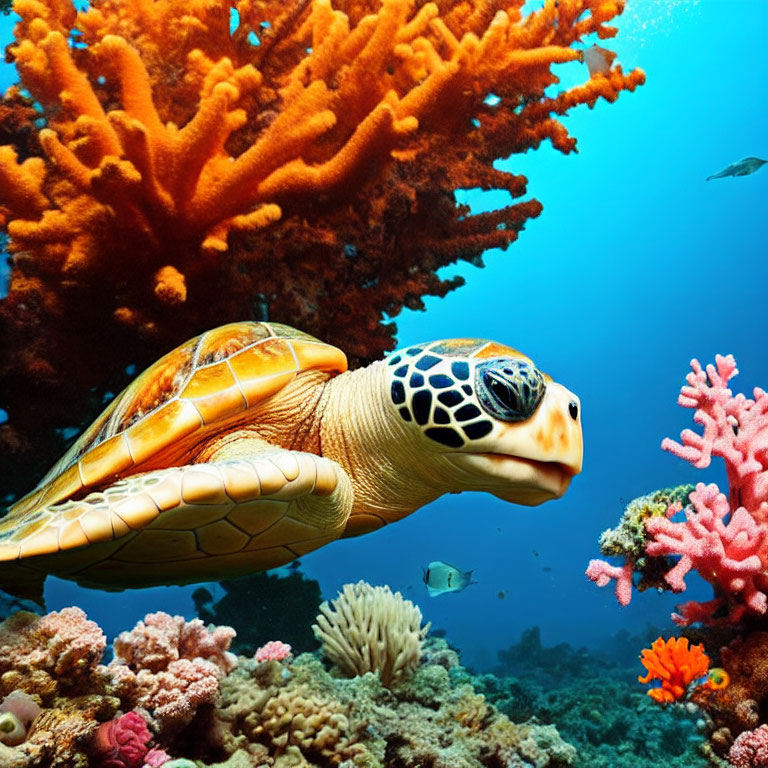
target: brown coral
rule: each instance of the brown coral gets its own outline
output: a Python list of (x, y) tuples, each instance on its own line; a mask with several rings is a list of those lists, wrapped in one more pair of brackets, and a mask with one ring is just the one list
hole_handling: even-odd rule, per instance
[[(0, 215), (14, 260), (9, 294), (0, 307), (2, 338), (10, 340), (0, 352), (0, 402), (11, 418), (0, 433), (0, 450), (29, 460), (34, 438), (39, 471), (61, 444), (50, 429), (77, 425), (98, 410), (102, 394), (125, 381), (128, 363), (143, 364), (196, 332), (222, 322), (266, 315), (302, 328), (345, 348), (355, 360), (375, 356), (392, 345), (393, 327), (380, 322), (406, 306), (418, 308), (424, 294), (443, 295), (462, 280), (442, 281), (435, 271), (459, 258), (478, 263), (485, 248), (507, 246), (541, 205), (529, 200), (476, 216), (454, 201), (455, 188), (498, 188), (520, 197), (526, 180), (493, 168), (493, 160), (550, 141), (563, 153), (576, 145), (556, 118), (575, 105), (610, 99), (644, 81), (640, 70), (625, 76), (618, 65), (593, 75), (583, 85), (551, 97), (544, 91), (558, 81), (550, 66), (581, 57), (573, 45), (592, 32), (605, 39), (616, 33), (607, 23), (623, 10), (621, 0), (547, 0), (543, 8), (523, 18), (521, 1), (307, 0), (288, 7), (280, 0), (203, 1), (95, 0), (80, 14), (69, 0), (17, 0), (16, 43), (8, 47), (24, 85), (42, 106), (43, 130), (0, 147)], [(28, 105), (10, 100), (11, 117), (28, 127)], [(491, 92), (501, 99), (496, 107), (484, 101)], [(239, 22), (230, 30), (231, 10)]]
[(766, 721), (768, 714), (768, 631), (755, 631), (732, 642), (721, 650), (721, 663), (730, 678), (727, 686), (715, 689), (704, 687), (698, 689), (692, 699), (709, 714), (716, 729), (714, 744), (724, 754), (733, 739), (743, 732), (752, 730)]

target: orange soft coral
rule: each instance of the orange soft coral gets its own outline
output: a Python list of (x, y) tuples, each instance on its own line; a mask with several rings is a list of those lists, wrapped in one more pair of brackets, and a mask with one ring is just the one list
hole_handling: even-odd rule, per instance
[(638, 677), (639, 682), (646, 683), (656, 680), (661, 681), (661, 686), (649, 689), (647, 694), (660, 703), (675, 702), (684, 696), (690, 683), (706, 675), (709, 667), (709, 658), (704, 652), (703, 645), (689, 646), (688, 638), (669, 638), (666, 642), (660, 637), (651, 644), (651, 649), (642, 649), (641, 663), (649, 672), (643, 677)]
[[(53, 430), (86, 422), (102, 406), (101, 396), (125, 383), (128, 363), (142, 365), (194, 333), (226, 321), (268, 317), (300, 327), (344, 348), (353, 361), (374, 357), (393, 346), (394, 325), (381, 323), (405, 307), (420, 308), (422, 295), (443, 295), (463, 281), (439, 279), (436, 271), (460, 258), (478, 264), (486, 248), (506, 248), (542, 206), (531, 199), (475, 216), (454, 201), (455, 188), (503, 189), (516, 199), (525, 193), (525, 179), (493, 168), (494, 160), (535, 147), (548, 138), (562, 152), (574, 151), (575, 141), (556, 118), (574, 106), (614, 98), (644, 81), (644, 73), (609, 65), (574, 89), (550, 96), (555, 64), (583, 59), (579, 45), (586, 34), (609, 39), (616, 31), (606, 24), (623, 10), (623, 2), (600, 0), (546, 0), (542, 8), (523, 17), (523, 0), (301, 0), (288, 4), (281, 0), (95, 0), (80, 13), (70, 0), (16, 0), (14, 8), (21, 18), (7, 52), (41, 111), (35, 136), (11, 135), (0, 148), (0, 218), (13, 259), (9, 296), (0, 303), (0, 334), (15, 341), (0, 352), (0, 405), (11, 417), (0, 429), (0, 452), (19, 451), (19, 462), (33, 472), (56, 457)], [(5, 97), (6, 125), (25, 106)], [(30, 480), (9, 470), (25, 486)]]

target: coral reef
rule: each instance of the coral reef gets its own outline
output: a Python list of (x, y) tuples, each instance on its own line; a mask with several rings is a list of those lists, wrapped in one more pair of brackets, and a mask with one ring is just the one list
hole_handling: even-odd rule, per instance
[(305, 653), (290, 665), (287, 679), (277, 674), (268, 679), (254, 662), (244, 662), (222, 683), (222, 704), (217, 714), (236, 738), (263, 742), (277, 759), (275, 765), (331, 766), (339, 763), (351, 766), (414, 768), (427, 765), (437, 768), (478, 768), (488, 766), (533, 764), (545, 768), (561, 768), (574, 764), (575, 751), (561, 739), (553, 727), (533, 724), (514, 725), (472, 689), (466, 673), (459, 666), (448, 670), (440, 665), (421, 665), (408, 684), (395, 692), (384, 687), (377, 676), (370, 673), (347, 680), (330, 676), (316, 658)]
[[(23, 692), (42, 710), (36, 714), (24, 741), (7, 754), (0, 750), (0, 765), (38, 766), (48, 768), (80, 768), (106, 766), (122, 750), (135, 757), (139, 741), (148, 748), (149, 734), (145, 724), (151, 725), (157, 738), (169, 744), (178, 730), (205, 707), (212, 709), (218, 696), (220, 679), (235, 666), (236, 659), (227, 649), (234, 630), (224, 627), (204, 627), (198, 619), (190, 622), (161, 613), (150, 614), (131, 631), (123, 633), (114, 642), (115, 657), (107, 666), (101, 663), (107, 640), (96, 623), (89, 620), (80, 608), (72, 607), (41, 617), (21, 611), (0, 624), (0, 693), (4, 703)], [(13, 701), (13, 710), (21, 720), (20, 701)], [(26, 713), (33, 713), (27, 702)], [(126, 714), (116, 719), (119, 710)]]
[(352, 677), (371, 672), (377, 673), (384, 686), (391, 687), (402, 682), (417, 668), (421, 655), (422, 643), (429, 629), (429, 623), (422, 627), (422, 614), (418, 607), (397, 592), (393, 594), (387, 586), (372, 586), (361, 580), (356, 584), (345, 584), (333, 603), (324, 602), (313, 628), (324, 655), (343, 676)]
[[(256, 573), (246, 577), (221, 581), (218, 585), (225, 593), (214, 601), (214, 597), (206, 587), (197, 588), (192, 595), (197, 614), (204, 622), (233, 627), (238, 634), (232, 640), (231, 650), (246, 656), (253, 655), (257, 649), (276, 637), (291, 645), (295, 653), (314, 650), (318, 646), (311, 628), (322, 600), (319, 583), (292, 568), (288, 574), (283, 571)], [(291, 606), (287, 612), (285, 606)]]
[[(543, 647), (536, 627), (524, 631), (520, 641), (505, 651), (499, 651), (499, 663), (493, 670), (495, 674), (481, 674), (468, 678), (475, 690), (516, 723), (534, 718), (537, 722), (554, 725), (562, 738), (578, 749), (577, 765), (592, 768), (633, 768), (662, 765), (666, 768), (705, 768), (707, 762), (699, 752), (705, 735), (696, 724), (703, 714), (692, 703), (658, 706), (637, 685), (637, 655), (615, 661), (608, 652), (574, 648), (566, 643)], [(616, 638), (623, 646), (638, 647), (645, 639), (622, 636)]]
[(18, 0), (14, 8), (21, 18), (7, 54), (39, 110), (31, 120), (30, 104), (15, 88), (5, 95), (0, 113), (0, 222), (12, 260), (11, 289), (0, 305), (0, 337), (14, 341), (0, 349), (0, 404), (10, 418), (0, 429), (0, 452), (18, 469), (5, 477), (10, 490), (19, 491), (61, 452), (67, 429), (79, 429), (132, 374), (128, 374), (199, 331), (232, 320), (268, 318), (291, 323), (344, 348), (354, 361), (373, 357), (393, 346), (394, 325), (381, 323), (405, 307), (421, 308), (423, 295), (443, 295), (464, 281), (439, 279), (438, 269), (460, 258), (478, 265), (486, 248), (506, 248), (542, 206), (530, 199), (475, 216), (454, 200), (455, 188), (500, 189), (519, 199), (527, 180), (494, 167), (494, 161), (538, 146), (545, 139), (566, 154), (576, 145), (557, 118), (576, 105), (613, 100), (645, 81), (640, 69), (627, 74), (605, 52), (588, 55), (584, 84), (553, 94), (555, 64), (583, 59), (584, 38), (608, 39), (617, 33), (608, 23), (623, 11), (623, 0), (551, 0), (523, 16), (523, 1), (307, 0), (288, 5), (278, 0), (196, 0), (190, 3), (95, 0), (82, 12), (69, 0)]
[(72, 607), (42, 617), (26, 612), (18, 612), (0, 625), (0, 694), (7, 695), (19, 689), (46, 698), (61, 693), (82, 693), (89, 689), (92, 675), (97, 668), (106, 647), (106, 638), (96, 623), (89, 620), (80, 608)]
[[(514, 724), (474, 688), (472, 679), (442, 638), (425, 640), (422, 656), (400, 686), (388, 689), (374, 672), (344, 679), (326, 669), (318, 655), (304, 654), (295, 659), (257, 661), (240, 657), (237, 664), (226, 649), (232, 632), (156, 612), (115, 640), (115, 659), (108, 665), (99, 664), (100, 650), (82, 666), (79, 688), (65, 687), (35, 695), (41, 706), (26, 740), (14, 748), (0, 744), (0, 764), (9, 768), (137, 768), (162, 765), (166, 768), (287, 768), (292, 765), (307, 768), (424, 768), (486, 768), (513, 767), (564, 768), (575, 764), (576, 753), (551, 724)], [(12, 671), (19, 687), (28, 683), (24, 675), (55, 665), (56, 653), (44, 654), (49, 643), (55, 652), (57, 637), (36, 628), (77, 623), (93, 635), (95, 626), (77, 608), (46, 616), (13, 618), (0, 628), (2, 638), (22, 626), (17, 649), (1, 679), (4, 684)], [(195, 653), (195, 663), (216, 668), (215, 693), (181, 721), (161, 716), (165, 703), (156, 685), (152, 702), (144, 696), (148, 687), (140, 677), (154, 676), (175, 693), (178, 686), (167, 673), (174, 665)], [(134, 675), (134, 693), (126, 692), (126, 668)], [(146, 668), (135, 671), (141, 658)]]
[[(738, 372), (733, 356), (718, 356), (715, 363), (704, 368), (694, 359), (678, 400), (681, 406), (695, 409), (694, 421), (703, 427), (702, 435), (687, 429), (681, 434), (682, 444), (665, 438), (661, 447), (701, 468), (709, 466), (713, 455), (724, 459), (728, 483), (728, 498), (715, 485), (699, 483), (688, 497), (690, 504), (683, 508), (677, 499), (672, 499), (664, 515), (650, 514), (644, 518), (644, 535), (619, 551), (607, 546), (604, 554), (622, 554), (627, 558), (624, 566), (613, 566), (603, 561), (592, 560), (586, 574), (601, 587), (616, 578), (618, 601), (625, 605), (631, 598), (632, 573), (638, 563), (637, 553), (642, 547), (652, 565), (639, 563), (646, 583), (680, 592), (685, 589), (685, 576), (693, 569), (714, 586), (716, 599), (703, 603), (691, 601), (681, 606), (673, 617), (680, 626), (695, 623), (734, 625), (751, 616), (765, 614), (768, 607), (768, 417), (768, 393), (759, 388), (753, 390), (753, 400), (740, 393), (734, 396), (727, 384)], [(660, 562), (666, 564), (663, 580), (659, 579)], [(672, 520), (683, 509), (685, 521)], [(678, 556), (675, 564), (663, 559)]]

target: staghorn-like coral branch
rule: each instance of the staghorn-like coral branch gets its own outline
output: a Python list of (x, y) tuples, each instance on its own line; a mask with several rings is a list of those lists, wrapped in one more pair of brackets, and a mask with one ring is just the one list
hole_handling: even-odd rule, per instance
[[(734, 396), (727, 384), (738, 372), (734, 357), (717, 355), (714, 365), (703, 366), (694, 359), (678, 398), (679, 406), (695, 409), (694, 422), (704, 427), (701, 434), (687, 429), (682, 432), (680, 443), (665, 437), (661, 447), (698, 468), (708, 468), (713, 456), (724, 458), (729, 488), (728, 497), (714, 484), (679, 489), (671, 495), (659, 492), (657, 502), (663, 502), (661, 511), (643, 502), (651, 497), (643, 497), (630, 504), (619, 528), (601, 535), (601, 548), (604, 554), (625, 556), (625, 563), (621, 568), (600, 560), (591, 560), (586, 576), (603, 587), (615, 578), (619, 602), (625, 606), (631, 599), (633, 570), (642, 575), (638, 588), (653, 586), (679, 592), (686, 590), (685, 576), (693, 569), (714, 586), (716, 599), (703, 603), (688, 601), (672, 617), (680, 626), (699, 622), (709, 624), (738, 624), (750, 616), (765, 615), (768, 610), (768, 393), (755, 387), (753, 400), (740, 393)], [(683, 511), (685, 520), (674, 519)]]
[[(394, 326), (381, 321), (429, 294), (441, 296), (463, 281), (439, 279), (436, 271), (459, 258), (478, 264), (486, 247), (506, 248), (541, 205), (531, 199), (476, 217), (454, 202), (455, 188), (500, 188), (518, 197), (525, 193), (525, 179), (492, 168), (496, 159), (537, 146), (545, 138), (566, 153), (576, 144), (556, 118), (577, 104), (613, 99), (643, 82), (644, 75), (611, 64), (577, 88), (550, 96), (554, 65), (583, 58), (579, 46), (586, 35), (614, 36), (607, 23), (622, 11), (622, 3), (602, 0), (547, 0), (542, 8), (523, 17), (523, 1), (477, 0), (304, 0), (288, 6), (281, 0), (94, 0), (80, 13), (70, 0), (16, 0), (16, 42), (7, 47), (24, 87), (41, 107), (30, 139), (28, 108), (13, 91), (0, 102), (0, 126), (24, 126), (0, 147), (0, 217), (13, 261), (9, 294), (0, 305), (0, 331), (13, 342), (0, 351), (0, 405), (11, 419), (0, 427), (0, 454), (14, 454), (33, 474), (42, 473), (62, 442), (52, 429), (77, 426), (101, 407), (101, 395), (125, 384), (128, 363), (142, 364), (201, 329), (232, 320), (266, 316), (292, 323), (345, 348), (353, 361), (374, 357), (393, 345)], [(501, 101), (493, 108), (484, 101), (491, 92)], [(11, 472), (25, 486), (31, 477)]]

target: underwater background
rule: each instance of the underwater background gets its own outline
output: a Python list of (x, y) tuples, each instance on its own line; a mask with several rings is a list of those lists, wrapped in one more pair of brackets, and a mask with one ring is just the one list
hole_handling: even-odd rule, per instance
[[(499, 340), (530, 355), (541, 368), (581, 397), (585, 452), (583, 470), (562, 499), (537, 507), (514, 506), (483, 494), (447, 495), (400, 522), (363, 537), (336, 542), (301, 558), (300, 572), (319, 583), (323, 599), (332, 599), (342, 585), (362, 579), (374, 585), (388, 585), (419, 605), (423, 615), (461, 655), (462, 663), (480, 673), (499, 668), (499, 652), (519, 643), (524, 632), (538, 626), (544, 647), (565, 643), (613, 658), (627, 637), (675, 633), (668, 616), (682, 597), (650, 590), (634, 596), (630, 606), (618, 607), (611, 586), (600, 590), (583, 575), (589, 559), (599, 556), (598, 535), (616, 522), (629, 500), (659, 488), (703, 481), (727, 485), (721, 461), (701, 471), (660, 448), (661, 440), (692, 426), (691, 413), (675, 402), (692, 358), (711, 363), (716, 354), (734, 354), (740, 372), (733, 390), (750, 393), (755, 386), (768, 387), (768, 301), (768, 168), (744, 177), (705, 180), (729, 164), (747, 156), (768, 157), (768, 4), (763, 0), (629, 1), (611, 46), (626, 71), (642, 66), (648, 82), (612, 105), (599, 100), (593, 109), (580, 105), (561, 120), (578, 140), (578, 152), (564, 156), (544, 142), (537, 150), (511, 156), (509, 168), (528, 177), (527, 195), (543, 203), (542, 215), (530, 220), (507, 252), (488, 250), (481, 269), (463, 262), (443, 269), (440, 276), (463, 275), (467, 284), (442, 298), (426, 297), (424, 311), (405, 310), (396, 317), (398, 347), (438, 338), (469, 336)], [(197, 617), (193, 594), (200, 585), (105, 593), (50, 577), (44, 594), (48, 611), (78, 605), (111, 638), (154, 610)], [(474, 583), (461, 591), (430, 598), (423, 582), (423, 568), (438, 559), (472, 572)], [(508, 194), (459, 189), (456, 196), (476, 213), (509, 204)], [(583, 63), (557, 65), (564, 88), (584, 80)], [(684, 599), (709, 599), (711, 587), (691, 573)], [(0, 41), (10, 43), (14, 16), (0, 16)], [(0, 91), (16, 80), (12, 64), (0, 67)], [(220, 585), (206, 584), (213, 601), (224, 594)], [(628, 657), (636, 657), (643, 645), (622, 646)]]

